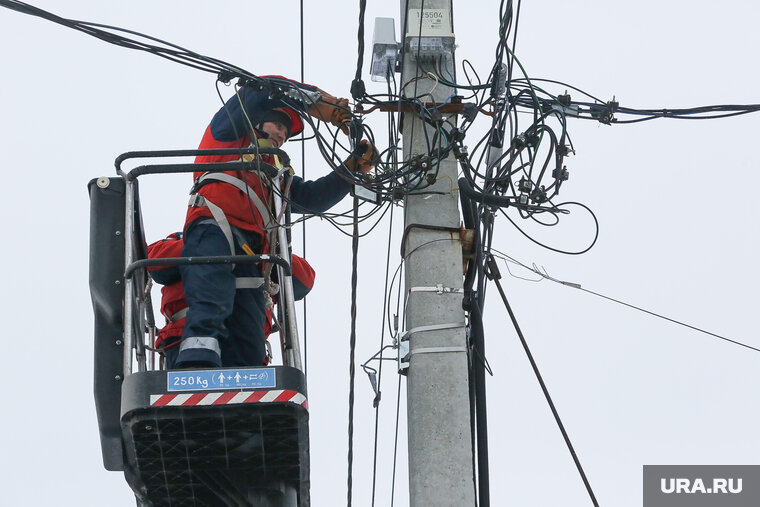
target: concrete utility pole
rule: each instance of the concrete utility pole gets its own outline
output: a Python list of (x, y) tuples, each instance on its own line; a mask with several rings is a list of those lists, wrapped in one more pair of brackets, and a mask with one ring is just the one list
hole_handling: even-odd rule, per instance
[[(468, 367), (462, 298), (462, 254), (458, 231), (460, 226), (456, 160), (451, 156), (436, 169), (429, 159), (421, 159), (419, 168), (436, 179), (430, 187), (426, 183), (406, 197), (404, 250), (406, 257), (406, 327), (410, 342), (407, 401), (410, 501), (412, 506), (475, 506), (475, 493), (469, 405)], [(454, 73), (452, 0), (401, 0), (401, 23), (404, 48), (402, 75), (403, 95), (408, 98), (416, 96), (423, 102), (442, 102), (455, 93), (453, 89), (426, 77), (412, 82), (414, 78), (425, 75), (418, 67), (418, 57), (425, 60), (427, 69), (434, 68), (426, 51), (436, 51), (436, 45), (443, 43), (448, 61), (441, 66)], [(405, 113), (403, 123), (403, 158), (408, 161), (417, 155), (435, 154), (437, 147), (430, 144), (436, 131), (411, 113)], [(420, 26), (422, 30), (422, 51), (418, 49)]]

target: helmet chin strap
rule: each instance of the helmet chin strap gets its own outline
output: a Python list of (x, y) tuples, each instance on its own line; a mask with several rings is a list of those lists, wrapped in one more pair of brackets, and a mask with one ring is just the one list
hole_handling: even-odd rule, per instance
[(256, 137), (259, 138), (269, 139), (269, 134), (263, 130), (263, 122), (261, 122), (254, 127), (256, 131)]

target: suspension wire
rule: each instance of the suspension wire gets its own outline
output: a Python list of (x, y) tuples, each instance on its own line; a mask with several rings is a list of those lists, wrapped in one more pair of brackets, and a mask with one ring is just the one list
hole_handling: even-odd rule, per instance
[(353, 455), (353, 422), (354, 400), (355, 360), (356, 328), (357, 271), (358, 259), (358, 245), (359, 241), (358, 218), (358, 213), (359, 201), (358, 197), (354, 197), (354, 216), (352, 250), (351, 305), (351, 322), (350, 345), (349, 372), (349, 393), (348, 438), (348, 463), (347, 486), (347, 506), (351, 507), (352, 503), (352, 477)]
[(372, 506), (374, 507), (375, 503), (377, 468), (378, 433), (379, 427), (379, 410), (381, 398), (381, 387), (384, 357), (383, 356), (384, 349), (383, 344), (385, 332), (385, 314), (387, 310), (387, 300), (385, 296), (388, 290), (392, 236), (393, 230), (393, 205), (391, 205), (391, 209), (389, 229), (388, 245), (386, 259), (386, 270), (383, 297), (383, 304), (380, 340), (380, 350), (377, 386), (378, 391), (374, 402), (375, 414), (374, 443), (373, 455)]
[[(382, 319), (380, 339), (380, 352), (377, 383), (377, 395), (374, 403), (375, 411), (375, 419), (373, 453), (372, 498), (371, 506), (374, 507), (376, 495), (377, 463), (378, 436), (379, 426), (379, 406), (381, 399), (381, 387), (384, 357), (383, 359), (383, 354), (385, 347), (383, 346), (385, 330), (386, 318), (385, 317), (388, 305), (388, 300), (385, 296), (388, 292), (390, 265), (391, 248), (393, 228), (393, 201), (390, 205), (391, 208), (389, 222), (388, 245), (386, 257), (386, 269), (383, 296), (383, 302)], [(395, 145), (397, 141), (397, 132), (394, 128), (394, 123), (393, 114), (391, 113), (388, 118), (389, 141)], [(391, 157), (395, 164), (398, 156), (397, 150), (393, 150)], [(390, 95), (391, 91), (390, 77), (387, 81)]]
[(402, 380), (400, 375), (398, 381), (395, 428), (394, 439), (393, 467), (392, 476), (391, 499), (391, 507), (393, 507), (395, 499), (395, 488), (396, 474), (397, 456), (398, 444), (399, 422), (401, 391)]
[[(375, 400), (373, 402), (375, 410), (374, 436), (373, 445), (373, 460), (372, 485), (371, 506), (374, 507), (376, 495), (377, 469), (378, 445), (379, 421), (379, 410), (382, 392), (381, 390), (382, 368), (384, 359), (383, 354), (385, 348), (382, 345), (385, 329), (386, 298), (383, 297), (384, 302), (383, 307), (383, 313), (381, 335), (381, 346), (379, 360), (377, 387), (377, 392)], [(390, 240), (389, 242), (386, 269), (385, 290), (387, 291), (389, 263), (390, 257)]]
[(538, 381), (551, 410), (555, 420), (561, 432), (570, 453), (577, 468), (592, 502), (595, 507), (600, 507), (586, 475), (572, 444), (555, 406), (529, 347), (516, 319), (515, 315), (510, 305), (500, 282), (501, 276), (493, 256), (489, 254), (487, 261), (489, 279), (495, 282), (497, 289), (508, 312), (511, 320)]
[[(536, 267), (531, 268), (499, 251), (493, 250), (503, 256), (505, 260), (509, 260), (538, 275), (542, 278), (565, 286), (574, 288), (582, 291), (636, 310), (673, 323), (714, 337), (746, 348), (755, 351), (760, 352), (760, 348), (755, 347), (731, 338), (726, 337), (689, 324), (657, 313), (591, 290), (583, 287), (580, 284), (557, 279), (549, 275), (545, 270), (542, 272)], [(528, 280), (531, 281), (541, 281), (540, 280)], [(517, 276), (513, 275), (517, 278), (522, 278)]]
[(611, 301), (668, 321), (688, 328), (717, 338), (755, 351), (760, 352), (760, 349), (746, 344), (708, 331), (677, 320), (665, 316), (636, 306), (590, 290), (577, 285), (562, 282), (558, 282), (563, 284)]

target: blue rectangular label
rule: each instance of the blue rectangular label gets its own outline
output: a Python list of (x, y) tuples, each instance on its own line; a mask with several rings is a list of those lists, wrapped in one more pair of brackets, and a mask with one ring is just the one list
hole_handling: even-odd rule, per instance
[(203, 370), (191, 371), (167, 371), (167, 391), (186, 391), (232, 389), (261, 388), (276, 388), (275, 368), (251, 368), (246, 369)]

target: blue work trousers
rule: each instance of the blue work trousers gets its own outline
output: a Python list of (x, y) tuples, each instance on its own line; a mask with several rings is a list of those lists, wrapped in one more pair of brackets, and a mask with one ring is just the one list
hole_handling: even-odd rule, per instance
[[(239, 277), (262, 277), (261, 269), (257, 264), (201, 264), (180, 266), (180, 271), (189, 308), (180, 346), (167, 356), (167, 368), (261, 366), (265, 364), (266, 352), (264, 331), (265, 313), (265, 296), (262, 289), (236, 289), (235, 279)], [(221, 230), (215, 223), (208, 221), (195, 221), (186, 232), (182, 256), (187, 257), (230, 255), (229, 243)], [(236, 255), (245, 254), (237, 244)]]

